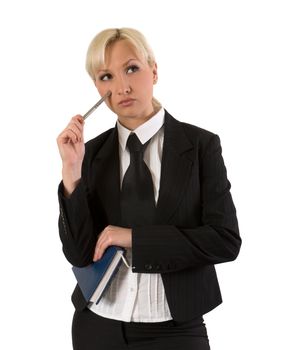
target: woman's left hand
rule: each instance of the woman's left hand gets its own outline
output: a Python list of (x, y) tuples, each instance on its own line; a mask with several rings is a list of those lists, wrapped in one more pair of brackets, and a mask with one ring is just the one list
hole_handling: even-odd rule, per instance
[(100, 259), (105, 251), (107, 247), (114, 245), (121, 246), (119, 247), (131, 248), (132, 244), (132, 231), (130, 228), (126, 228), (115, 226), (109, 225), (100, 233), (95, 249), (94, 254), (93, 261), (96, 261)]

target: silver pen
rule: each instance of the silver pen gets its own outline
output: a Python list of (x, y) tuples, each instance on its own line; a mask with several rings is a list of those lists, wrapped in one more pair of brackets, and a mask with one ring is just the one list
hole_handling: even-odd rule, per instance
[(111, 96), (111, 91), (108, 91), (92, 108), (83, 115), (83, 119), (85, 120), (94, 110), (98, 108), (103, 101), (107, 98)]

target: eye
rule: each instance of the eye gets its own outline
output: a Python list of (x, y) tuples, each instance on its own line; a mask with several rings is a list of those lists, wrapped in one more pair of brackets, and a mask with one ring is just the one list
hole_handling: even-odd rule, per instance
[(128, 67), (126, 72), (129, 74), (129, 73), (133, 73), (139, 70), (139, 67), (135, 65), (130, 66)]
[(100, 76), (100, 80), (102, 81), (106, 81), (111, 79), (112, 78), (111, 74), (107, 73), (108, 74), (104, 74)]

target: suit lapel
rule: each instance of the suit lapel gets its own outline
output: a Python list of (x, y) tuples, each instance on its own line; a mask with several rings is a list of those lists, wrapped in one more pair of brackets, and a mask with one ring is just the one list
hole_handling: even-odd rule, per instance
[(162, 158), (161, 175), (159, 197), (157, 205), (156, 224), (167, 223), (174, 213), (177, 207), (180, 203), (181, 199), (185, 192), (186, 187), (191, 175), (192, 167), (194, 156), (194, 147), (191, 142), (187, 137), (184, 131), (182, 124), (176, 120), (166, 112), (165, 115), (163, 152)]
[(95, 161), (95, 171), (96, 177), (95, 179), (97, 191), (106, 213), (108, 223), (112, 225), (120, 225), (121, 220), (120, 209), (120, 181), (119, 150), (118, 135), (117, 128), (115, 127), (97, 154)]

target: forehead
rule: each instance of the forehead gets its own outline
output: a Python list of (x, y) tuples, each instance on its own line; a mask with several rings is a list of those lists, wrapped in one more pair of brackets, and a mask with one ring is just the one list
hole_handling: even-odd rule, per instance
[(143, 55), (127, 40), (119, 40), (107, 46), (105, 53), (105, 59), (104, 66), (105, 68), (114, 67), (119, 67), (123, 65), (128, 61), (133, 59), (139, 61), (144, 64), (145, 62)]

